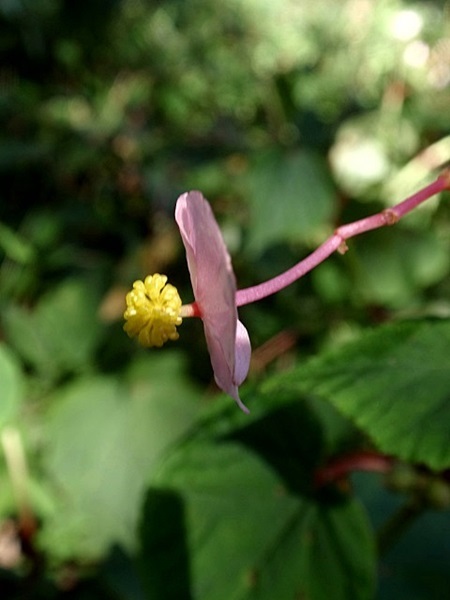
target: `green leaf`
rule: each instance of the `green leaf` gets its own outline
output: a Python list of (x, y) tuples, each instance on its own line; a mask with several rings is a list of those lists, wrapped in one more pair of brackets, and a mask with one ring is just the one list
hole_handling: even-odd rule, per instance
[(154, 478), (146, 499), (141, 529), (142, 545), (142, 571), (150, 598), (229, 600), (288, 598), (307, 598), (311, 600), (370, 599), (373, 595), (374, 573), (374, 545), (367, 521), (358, 504), (349, 497), (315, 493), (311, 478), (321, 454), (322, 434), (319, 424), (306, 404), (298, 403), (271, 412), (261, 419), (246, 418), (250, 425), (226, 432), (222, 420), (223, 435), (218, 437), (201, 430), (166, 460)]
[(11, 306), (4, 313), (4, 326), (10, 343), (21, 353), (25, 360), (47, 376), (54, 377), (60, 373), (89, 367), (101, 329), (101, 324), (97, 316), (98, 304), (97, 294), (88, 283), (80, 279), (72, 279), (62, 283), (55, 289), (42, 298), (36, 308), (31, 312), (19, 306)]
[(327, 352), (306, 364), (299, 366), (288, 374), (273, 378), (266, 386), (273, 393), (286, 388), (310, 392), (326, 399), (353, 421), (372, 438), (380, 450), (408, 461), (424, 463), (436, 470), (450, 467), (450, 364), (448, 357), (450, 346), (450, 321), (418, 321), (384, 326), (365, 334), (358, 340), (336, 350)]
[(336, 197), (326, 167), (316, 155), (303, 151), (282, 153), (276, 149), (258, 157), (251, 166), (248, 176), (248, 195), (251, 207), (251, 220), (248, 235), (249, 248), (257, 253), (274, 242), (293, 241), (310, 241), (333, 217), (336, 207)]
[(450, 261), (449, 256), (448, 244), (438, 238), (433, 232), (417, 231), (413, 232), (398, 228), (394, 231), (385, 229), (355, 240), (355, 248), (352, 257), (357, 272), (356, 289), (358, 295), (368, 302), (373, 302), (401, 308), (417, 294), (418, 289), (431, 285), (440, 281), (448, 271)]
[(34, 258), (35, 254), (34, 247), (20, 235), (15, 232), (5, 224), (0, 222), (0, 247), (8, 258), (17, 262), (20, 264), (28, 264)]
[(22, 395), (23, 383), (23, 376), (18, 362), (6, 345), (2, 344), (0, 347), (0, 428), (16, 417), (19, 408)]
[(143, 360), (139, 368), (134, 367), (126, 379), (99, 376), (76, 381), (51, 398), (53, 405), (47, 416), (46, 433), (47, 443), (43, 460), (46, 468), (58, 491), (59, 501), (58, 509), (48, 522), (44, 535), (49, 550), (67, 558), (74, 555), (97, 558), (114, 541), (132, 548), (135, 538), (135, 527), (145, 483), (162, 452), (190, 427), (197, 410), (196, 395), (181, 375), (181, 364), (178, 355), (152, 353)]

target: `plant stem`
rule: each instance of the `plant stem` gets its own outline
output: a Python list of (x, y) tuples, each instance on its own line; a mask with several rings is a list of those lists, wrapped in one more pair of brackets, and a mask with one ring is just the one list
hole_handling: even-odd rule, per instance
[(236, 296), (236, 305), (241, 306), (262, 299), (279, 291), (303, 276), (317, 266), (337, 250), (343, 254), (347, 249), (346, 240), (359, 234), (385, 226), (395, 224), (401, 218), (422, 203), (434, 195), (446, 189), (450, 189), (450, 169), (442, 172), (435, 181), (393, 207), (371, 216), (337, 228), (333, 234), (312, 253), (289, 270), (263, 283), (237, 291)]
[(356, 451), (356, 452), (335, 458), (326, 464), (317, 471), (315, 477), (315, 484), (317, 488), (337, 481), (343, 477), (348, 477), (353, 471), (363, 471), (385, 473), (391, 469), (393, 465), (393, 458), (371, 451)]
[(19, 432), (14, 427), (6, 427), (1, 431), (0, 441), (3, 451), (17, 505), (18, 518), (19, 528), (22, 536), (32, 537), (36, 530), (36, 521), (29, 503), (29, 489), (28, 491), (29, 480), (26, 457), (21, 438)]
[(394, 513), (380, 529), (377, 535), (377, 540), (378, 552), (380, 556), (386, 554), (395, 544), (402, 535), (425, 510), (426, 506), (425, 500), (418, 495), (410, 498), (400, 507), (398, 511)]

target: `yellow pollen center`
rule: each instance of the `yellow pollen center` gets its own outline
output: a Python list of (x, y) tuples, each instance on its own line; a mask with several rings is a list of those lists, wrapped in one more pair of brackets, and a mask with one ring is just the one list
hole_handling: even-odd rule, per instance
[(173, 285), (167, 283), (167, 276), (158, 274), (154, 274), (146, 277), (144, 281), (135, 281), (132, 289), (126, 296), (127, 307), (124, 314), (125, 323), (124, 329), (130, 337), (138, 336), (139, 343), (146, 347), (160, 347), (168, 340), (176, 340), (180, 336), (175, 328), (183, 322), (180, 313), (182, 303), (178, 291)]

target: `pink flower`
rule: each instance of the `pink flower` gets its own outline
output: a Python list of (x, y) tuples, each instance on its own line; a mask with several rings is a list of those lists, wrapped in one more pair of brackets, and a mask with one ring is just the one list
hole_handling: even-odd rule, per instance
[(175, 215), (186, 251), (187, 261), (195, 299), (195, 309), (203, 322), (206, 340), (217, 385), (232, 397), (244, 412), (249, 412), (239, 397), (238, 387), (245, 379), (249, 369), (251, 346), (247, 330), (238, 319), (236, 304), (236, 283), (230, 257), (210, 206), (199, 191), (191, 191), (180, 196), (177, 201)]
[(379, 227), (392, 225), (428, 198), (444, 190), (450, 190), (450, 170), (446, 169), (433, 182), (398, 204), (379, 213), (340, 227), (310, 255), (280, 275), (249, 288), (237, 290), (230, 258), (217, 223), (209, 205), (200, 192), (192, 191), (184, 194), (178, 198), (175, 214), (185, 248), (195, 300), (193, 304), (183, 305), (175, 287), (167, 283), (167, 277), (159, 274), (149, 275), (142, 281), (135, 281), (132, 289), (126, 296), (125, 324), (124, 329), (130, 337), (137, 336), (141, 344), (147, 347), (161, 347), (166, 341), (179, 339), (177, 329), (184, 317), (201, 317), (203, 323), (215, 379), (220, 388), (234, 398), (244, 412), (249, 412), (239, 397), (238, 388), (247, 376), (251, 352), (250, 340), (246, 329), (238, 319), (237, 307), (260, 300), (283, 289), (310, 271), (336, 251), (342, 253), (348, 250), (346, 240), (362, 233)]

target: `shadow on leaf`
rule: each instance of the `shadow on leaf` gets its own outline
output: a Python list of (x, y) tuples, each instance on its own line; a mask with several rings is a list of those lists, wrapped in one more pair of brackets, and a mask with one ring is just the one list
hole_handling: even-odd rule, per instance
[(320, 422), (309, 405), (305, 402), (297, 402), (282, 407), (271, 412), (259, 420), (228, 435), (226, 439), (240, 442), (248, 448), (255, 452), (281, 476), (289, 490), (296, 494), (310, 496), (314, 491), (313, 484), (315, 471), (322, 458), (323, 446), (323, 434)]
[(150, 489), (146, 495), (140, 527), (141, 550), (140, 557), (140, 565), (143, 582), (149, 598), (156, 598), (160, 600), (191, 600), (189, 555), (187, 546), (185, 518), (183, 501), (178, 494), (172, 491), (163, 489)]

